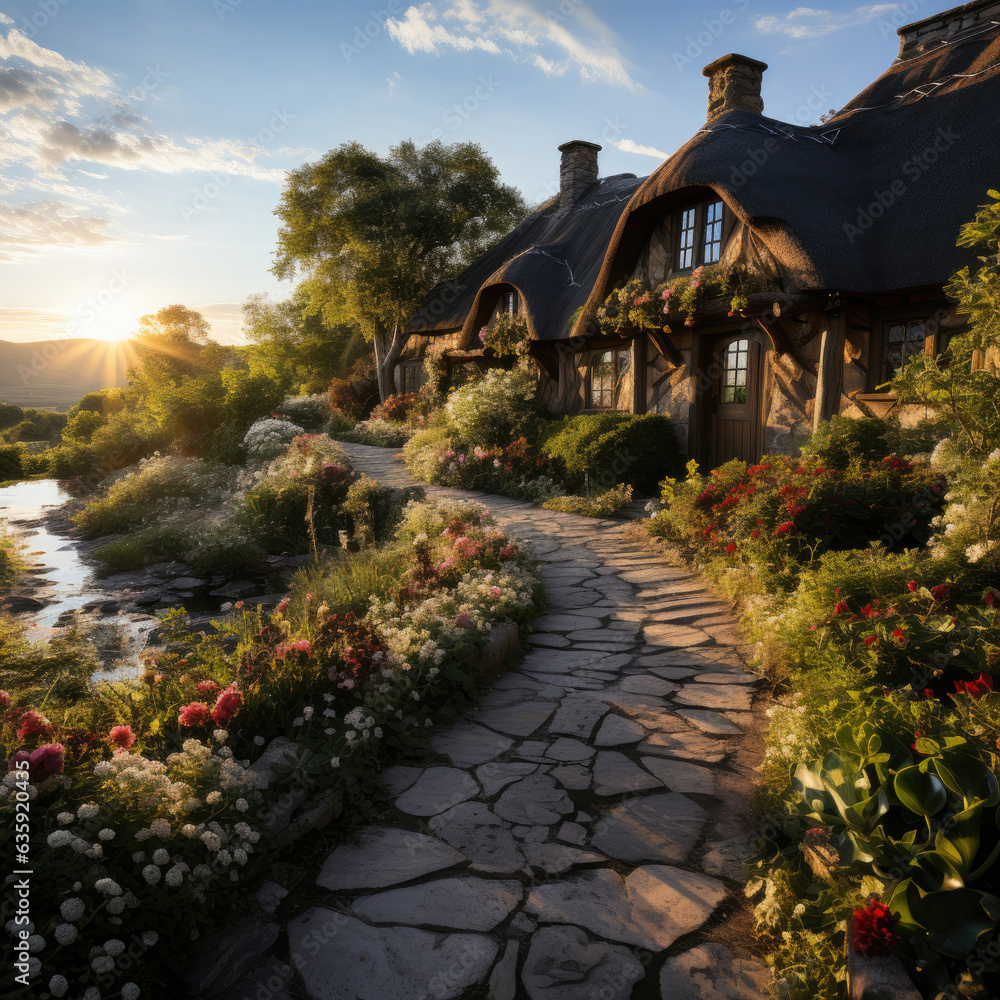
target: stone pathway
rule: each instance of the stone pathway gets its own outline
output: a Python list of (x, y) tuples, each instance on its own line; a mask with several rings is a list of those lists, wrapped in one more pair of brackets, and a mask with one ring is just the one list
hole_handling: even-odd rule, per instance
[[(700, 930), (725, 914), (740, 891), (741, 815), (752, 780), (736, 755), (750, 720), (755, 679), (745, 671), (740, 636), (728, 614), (696, 578), (623, 541), (623, 524), (543, 511), (522, 502), (482, 496), (514, 536), (533, 543), (543, 565), (550, 611), (536, 621), (523, 662), (503, 676), (469, 716), (435, 734), (428, 760), (391, 768), (383, 775), (398, 813), (331, 853), (305, 897), (312, 902), (287, 918), (273, 958), (224, 996), (339, 1000), (443, 1000), (461, 997), (507, 1000), (624, 1000), (635, 998), (738, 1000), (758, 996), (769, 975), (759, 962), (739, 957)], [(388, 450), (347, 446), (357, 469), (394, 486), (415, 482)]]

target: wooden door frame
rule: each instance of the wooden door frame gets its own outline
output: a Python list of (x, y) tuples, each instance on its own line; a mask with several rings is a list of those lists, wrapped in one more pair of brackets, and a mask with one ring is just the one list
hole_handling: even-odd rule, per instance
[(714, 432), (712, 417), (712, 399), (716, 382), (721, 376), (721, 366), (717, 357), (722, 346), (743, 338), (758, 345), (756, 389), (756, 405), (753, 421), (754, 450), (757, 456), (763, 454), (764, 434), (764, 404), (765, 368), (772, 345), (762, 333), (748, 329), (744, 325), (737, 329), (706, 330), (693, 338), (692, 368), (695, 379), (694, 419), (691, 425), (696, 431), (692, 436), (691, 452), (704, 469), (708, 469), (711, 461)]

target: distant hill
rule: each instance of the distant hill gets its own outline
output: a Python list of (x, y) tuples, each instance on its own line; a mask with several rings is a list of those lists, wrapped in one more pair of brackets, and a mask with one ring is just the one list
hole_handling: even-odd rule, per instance
[(85, 393), (97, 389), (124, 385), (126, 369), (137, 361), (138, 353), (130, 341), (113, 342), (93, 339), (68, 339), (59, 341), (41, 341), (29, 343), (0, 342), (0, 399), (22, 406), (51, 407), (64, 412), (76, 404)]

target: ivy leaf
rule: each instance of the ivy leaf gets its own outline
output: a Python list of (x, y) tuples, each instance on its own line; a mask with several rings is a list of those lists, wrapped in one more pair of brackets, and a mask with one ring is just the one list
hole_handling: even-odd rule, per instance
[(894, 790), (903, 807), (916, 814), (931, 818), (947, 804), (947, 790), (943, 782), (935, 774), (923, 773), (919, 765), (912, 765), (897, 772), (893, 784)]

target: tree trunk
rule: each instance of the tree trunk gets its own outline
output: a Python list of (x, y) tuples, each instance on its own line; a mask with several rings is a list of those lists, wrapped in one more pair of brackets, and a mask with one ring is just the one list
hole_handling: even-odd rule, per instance
[(396, 392), (394, 380), (394, 369), (408, 338), (404, 332), (401, 325), (397, 324), (390, 338), (381, 328), (375, 331), (373, 340), (379, 390), (381, 401), (385, 402), (388, 397)]

